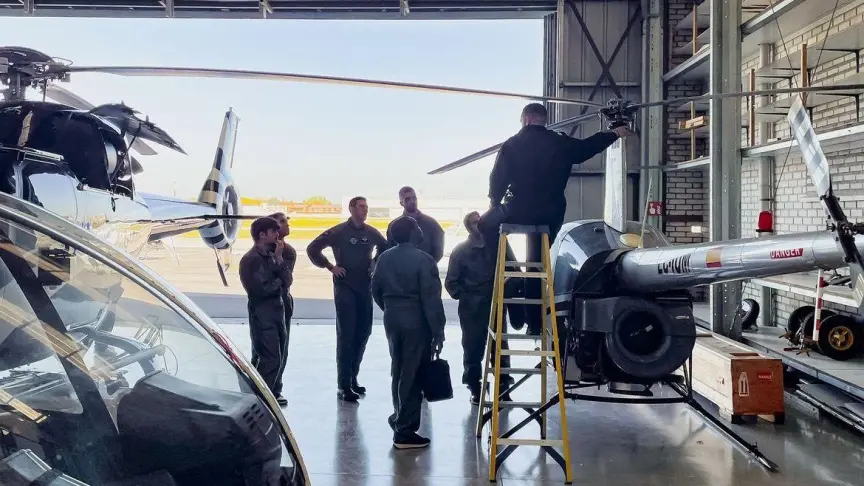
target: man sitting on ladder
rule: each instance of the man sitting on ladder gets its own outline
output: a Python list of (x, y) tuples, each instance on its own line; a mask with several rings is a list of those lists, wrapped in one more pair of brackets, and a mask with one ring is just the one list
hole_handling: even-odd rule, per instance
[[(497, 241), (500, 223), (527, 225), (548, 226), (550, 245), (563, 224), (566, 208), (565, 192), (573, 165), (581, 164), (608, 148), (620, 137), (633, 134), (625, 127), (599, 132), (585, 139), (574, 138), (547, 129), (547, 110), (541, 103), (531, 103), (524, 107), (521, 116), (522, 129), (503, 143), (491, 172), (489, 188), (490, 208), (480, 219), (480, 228), (487, 241)], [(541, 262), (541, 234), (526, 235), (526, 259), (530, 262)], [(540, 312), (526, 312), (528, 335), (539, 336), (542, 322)], [(540, 281), (526, 282), (525, 298), (536, 299), (540, 297)], [(496, 245), (487, 245), (493, 255), (497, 249)], [(520, 324), (510, 322), (514, 328), (521, 328)]]

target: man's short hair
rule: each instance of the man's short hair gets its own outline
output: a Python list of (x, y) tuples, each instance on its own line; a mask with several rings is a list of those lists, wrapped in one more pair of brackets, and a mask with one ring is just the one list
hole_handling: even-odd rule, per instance
[(538, 103), (530, 103), (523, 108), (522, 115), (529, 118), (546, 120), (548, 116), (547, 108), (542, 104)]
[(405, 195), (409, 193), (416, 193), (416, 191), (410, 186), (404, 186), (399, 190), (398, 194), (400, 199)]
[(251, 227), (251, 233), (253, 240), (257, 242), (259, 238), (260, 233), (266, 232), (270, 230), (278, 231), (280, 227), (279, 223), (274, 219), (270, 217), (263, 217), (257, 219), (252, 222)]
[(412, 234), (419, 229), (419, 225), (415, 219), (409, 216), (400, 216), (391, 223), (390, 232), (393, 239), (397, 244), (409, 242), (411, 241)]
[(366, 201), (366, 198), (361, 196), (357, 196), (350, 199), (349, 204), (349, 208), (353, 208), (356, 207), (357, 203), (360, 201)]
[(287, 220), (288, 219), (287, 215), (283, 212), (277, 212), (266, 216), (273, 219), (277, 221), (277, 222), (283, 219)]
[(469, 221), (470, 218), (475, 215), (479, 217), (480, 216), (478, 211), (473, 211), (466, 214), (463, 219), (463, 226), (467, 228)]

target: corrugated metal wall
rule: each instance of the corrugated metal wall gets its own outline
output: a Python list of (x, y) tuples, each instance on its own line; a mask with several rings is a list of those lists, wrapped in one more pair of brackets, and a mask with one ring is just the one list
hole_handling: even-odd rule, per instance
[[(604, 104), (616, 95), (636, 102), (640, 101), (642, 66), (641, 2), (637, 0), (617, 0), (597, 1), (586, 0), (582, 1), (562, 1), (557, 14), (546, 19), (545, 50), (547, 57), (545, 64), (546, 86), (557, 86), (557, 96), (587, 99)], [(602, 218), (604, 184), (602, 174), (604, 164), (602, 155), (575, 167), (568, 188), (568, 206), (566, 221), (594, 218)], [(638, 149), (630, 160), (630, 165), (635, 174), (631, 177), (627, 192), (632, 204), (627, 207), (630, 218), (638, 205)], [(598, 118), (581, 125), (572, 135), (582, 138), (603, 129)], [(560, 104), (557, 113), (558, 119), (568, 118), (586, 112), (586, 108)], [(595, 51), (595, 46), (604, 63), (608, 63), (612, 81), (607, 77), (596, 87), (605, 70)], [(563, 11), (563, 22), (557, 18)], [(560, 55), (560, 62), (555, 61)]]

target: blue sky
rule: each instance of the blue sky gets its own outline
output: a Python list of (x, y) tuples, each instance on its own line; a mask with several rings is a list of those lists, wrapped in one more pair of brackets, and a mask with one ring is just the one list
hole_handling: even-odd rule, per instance
[[(156, 146), (159, 155), (141, 158), (146, 171), (138, 177), (140, 190), (187, 197), (196, 196), (211, 166), (224, 112), (232, 106), (241, 119), (233, 172), (241, 195), (302, 199), (310, 195), (393, 197), (401, 185), (414, 185), (422, 197), (443, 196), (485, 198), (493, 157), (440, 176), (427, 176), (426, 171), (505, 139), (519, 129), (519, 112), (526, 101), (454, 94), (442, 94), (374, 88), (265, 81), (180, 78), (144, 78), (76, 73), (67, 87), (95, 104), (124, 101), (170, 133), (190, 155), (184, 156)], [(35, 48), (81, 65), (122, 65), (212, 67), (308, 73), (440, 84), (536, 94), (542, 94), (542, 24), (541, 20), (497, 21), (328, 21), (2, 18), (0, 25), (7, 43)]]

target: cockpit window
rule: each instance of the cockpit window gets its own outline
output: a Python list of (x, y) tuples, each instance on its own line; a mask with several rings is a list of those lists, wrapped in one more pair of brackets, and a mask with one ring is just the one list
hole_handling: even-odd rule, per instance
[(63, 484), (94, 485), (131, 484), (175, 485), (302, 484), (275, 418), (254, 391), (248, 378), (239, 373), (217, 348), (188, 318), (155, 296), (150, 289), (91, 256), (48, 235), (0, 217), (0, 479), (3, 484), (48, 484), (50, 478)]

